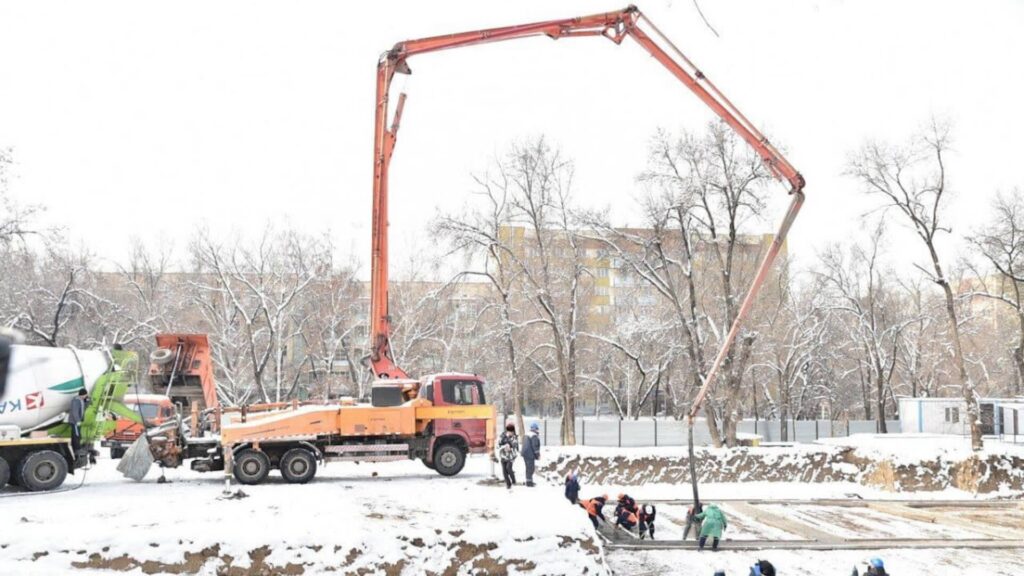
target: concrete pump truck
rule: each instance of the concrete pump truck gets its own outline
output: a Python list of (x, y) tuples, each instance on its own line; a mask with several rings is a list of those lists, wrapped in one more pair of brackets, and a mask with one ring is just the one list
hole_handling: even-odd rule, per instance
[(400, 42), (382, 55), (377, 64), (375, 131), (374, 135), (369, 366), (375, 378), (370, 406), (345, 403), (326, 405), (246, 407), (219, 412), (220, 426), (214, 445), (208, 437), (191, 437), (165, 425), (149, 431), (152, 456), (173, 467), (185, 458), (193, 458), (192, 467), (198, 470), (226, 470), (245, 485), (261, 482), (275, 468), (290, 482), (304, 483), (315, 475), (317, 462), (330, 459), (355, 460), (388, 460), (416, 458), (445, 476), (460, 472), (469, 452), (489, 452), (493, 447), (495, 409), (485, 403), (485, 382), (476, 374), (446, 373), (413, 378), (395, 362), (391, 340), (391, 319), (388, 308), (388, 174), (407, 94), (399, 94), (393, 114), (389, 111), (391, 86), (395, 73), (410, 74), (409, 59), (420, 54), (487, 43), (531, 37), (565, 38), (601, 37), (618, 44), (631, 37), (752, 147), (775, 178), (789, 183), (791, 201), (783, 221), (767, 252), (690, 414), (690, 425), (771, 267), (804, 200), (802, 176), (690, 60), (677, 49), (634, 5), (623, 10), (579, 17), (473, 31)]

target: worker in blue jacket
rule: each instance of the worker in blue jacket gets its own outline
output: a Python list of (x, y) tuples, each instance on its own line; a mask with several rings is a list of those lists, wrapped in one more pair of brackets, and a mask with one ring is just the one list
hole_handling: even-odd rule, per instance
[(535, 486), (533, 479), (535, 468), (535, 463), (540, 457), (541, 443), (539, 437), (539, 425), (534, 421), (529, 428), (529, 432), (525, 438), (522, 445), (521, 454), (523, 456), (526, 470), (526, 486), (531, 487)]

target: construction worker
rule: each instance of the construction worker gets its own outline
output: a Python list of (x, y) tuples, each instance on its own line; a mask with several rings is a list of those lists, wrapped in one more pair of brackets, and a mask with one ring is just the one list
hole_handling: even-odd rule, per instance
[[(868, 562), (865, 573), (865, 576), (888, 576), (889, 574), (885, 569), (884, 563), (882, 559), (878, 557), (873, 557)], [(855, 566), (852, 573), (852, 576), (857, 576), (860, 574)]]
[(539, 426), (537, 422), (532, 422), (529, 428), (529, 433), (524, 440), (521, 451), (524, 460), (526, 471), (526, 486), (531, 487), (535, 486), (533, 479), (535, 468), (535, 463), (540, 457), (541, 443), (539, 437)]
[(656, 516), (656, 508), (654, 505), (646, 504), (641, 506), (638, 514), (639, 520), (639, 531), (640, 539), (645, 539), (645, 535), (649, 536), (652, 541), (654, 538), (655, 528), (654, 524)]
[(776, 576), (776, 572), (774, 566), (769, 562), (765, 560), (759, 560), (751, 567), (749, 576)]
[(628, 531), (630, 531), (637, 525), (639, 520), (637, 514), (632, 510), (621, 505), (617, 508), (616, 521), (616, 525), (622, 527)]
[(571, 472), (567, 474), (565, 482), (565, 497), (569, 500), (571, 504), (576, 504), (578, 500), (578, 496), (580, 489), (580, 485), (578, 479), (578, 474), (575, 472)]
[(508, 490), (510, 490), (512, 485), (516, 484), (516, 480), (513, 465), (519, 453), (519, 442), (514, 423), (509, 423), (499, 439), (498, 448), (498, 456), (501, 464), (503, 476), (505, 482)]
[(619, 494), (617, 498), (616, 514), (617, 516), (622, 509), (627, 509), (635, 514), (639, 512), (635, 500), (627, 494)]
[(578, 501), (578, 504), (585, 509), (595, 529), (598, 529), (598, 521), (599, 517), (602, 522), (607, 522), (607, 520), (603, 514), (603, 508), (608, 498), (608, 494), (606, 494), (590, 499)]
[(695, 515), (694, 518), (702, 522), (701, 526), (698, 551), (703, 551), (708, 537), (712, 537), (712, 550), (717, 552), (719, 543), (723, 530), (728, 526), (724, 515), (718, 507), (712, 503), (703, 508), (702, 512)]
[(71, 428), (71, 437), (72, 451), (76, 454), (76, 459), (81, 446), (81, 424), (84, 419), (84, 414), (89, 402), (88, 391), (84, 387), (78, 390), (77, 396), (72, 399), (67, 421)]

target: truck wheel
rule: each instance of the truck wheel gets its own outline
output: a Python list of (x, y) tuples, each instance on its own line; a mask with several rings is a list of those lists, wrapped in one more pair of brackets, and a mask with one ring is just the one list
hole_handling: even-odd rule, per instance
[(268, 476), (271, 467), (269, 458), (262, 452), (251, 449), (245, 449), (234, 455), (234, 463), (233, 472), (236, 480), (242, 484), (251, 485), (257, 484), (261, 482)]
[(455, 444), (450, 443), (441, 445), (435, 452), (433, 462), (436, 471), (442, 475), (447, 476), (453, 476), (459, 473), (464, 466), (466, 458), (465, 452)]
[(315, 476), (317, 469), (317, 462), (315, 456), (308, 450), (300, 448), (294, 448), (287, 451), (281, 459), (279, 467), (282, 475), (287, 482), (292, 483), (303, 484), (309, 481)]
[(55, 489), (63, 483), (66, 477), (68, 469), (66, 460), (59, 453), (49, 450), (42, 450), (26, 455), (22, 460), (20, 466), (20, 481), (23, 487), (30, 491), (43, 491)]
[(10, 466), (4, 458), (0, 457), (0, 490), (2, 490), (7, 484), (10, 478)]

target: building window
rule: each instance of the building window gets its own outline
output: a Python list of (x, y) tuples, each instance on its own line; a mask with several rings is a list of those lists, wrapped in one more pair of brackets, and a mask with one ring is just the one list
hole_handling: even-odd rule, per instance
[(959, 408), (953, 407), (946, 407), (945, 410), (945, 421), (949, 423), (959, 423)]
[(601, 267), (603, 268), (597, 268), (597, 276), (601, 278), (608, 277), (609, 272), (608, 268)]
[(610, 293), (608, 287), (604, 286), (598, 286), (596, 287), (595, 288), (595, 294), (598, 296), (606, 296)]

